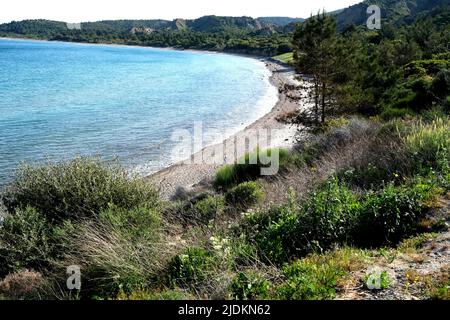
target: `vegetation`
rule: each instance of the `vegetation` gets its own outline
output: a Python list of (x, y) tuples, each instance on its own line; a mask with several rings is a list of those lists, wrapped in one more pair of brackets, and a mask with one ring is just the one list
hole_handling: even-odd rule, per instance
[(228, 17), (206, 16), (193, 20), (178, 19), (173, 21), (159, 20), (125, 20), (82, 23), (81, 30), (70, 30), (65, 23), (61, 22), (42, 20), (27, 20), (19, 22), (13, 22), (0, 25), (0, 36), (19, 37), (62, 41), (96, 43), (109, 43), (161, 47), (170, 47), (182, 49), (196, 49), (231, 52), (267, 56), (271, 56), (288, 52), (292, 50), (290, 42), (290, 34), (293, 29), (286, 26), (290, 23), (295, 24), (295, 20), (287, 19), (278, 19), (274, 21), (270, 19), (254, 19), (247, 17)]
[[(309, 138), (291, 150), (268, 149), (268, 156), (279, 153), (280, 173), (269, 177), (260, 174), (267, 167), (259, 150), (246, 154), (238, 163), (220, 168), (210, 187), (176, 201), (162, 200), (152, 186), (128, 174), (117, 164), (82, 158), (66, 162), (22, 166), (13, 180), (1, 193), (0, 220), (0, 297), (17, 299), (55, 298), (112, 299), (331, 299), (344, 297), (349, 287), (364, 291), (363, 297), (373, 294), (390, 298), (414, 296), (423, 299), (448, 299), (448, 261), (426, 253), (448, 247), (448, 196), (450, 189), (449, 45), (450, 8), (427, 5), (426, 1), (379, 1), (388, 16), (380, 31), (367, 30), (355, 19), (355, 26), (347, 26), (349, 12), (358, 12), (359, 4), (334, 17), (321, 13), (299, 25), (293, 37), (294, 63), (297, 70), (312, 75), (314, 105)], [(50, 30), (48, 34), (35, 31), (46, 21), (7, 24), (15, 33), (45, 37), (85, 37), (79, 41), (136, 41), (141, 44), (162, 39), (162, 46), (179, 37), (187, 47), (193, 41), (206, 41), (214, 47), (219, 42), (226, 46), (239, 38), (260, 48), (261, 31), (250, 18), (232, 20), (211, 17), (192, 21), (175, 21), (175, 27), (164, 21), (138, 22), (103, 22), (90, 26), (104, 30), (98, 33), (70, 33), (57, 34)], [(68, 291), (65, 286), (67, 265), (79, 265), (83, 273), (82, 290)], [(137, 30), (130, 37), (129, 28), (151, 27), (158, 31)], [(425, 273), (424, 258), (434, 260), (433, 267)], [(296, 121), (305, 122), (304, 115), (298, 115)]]

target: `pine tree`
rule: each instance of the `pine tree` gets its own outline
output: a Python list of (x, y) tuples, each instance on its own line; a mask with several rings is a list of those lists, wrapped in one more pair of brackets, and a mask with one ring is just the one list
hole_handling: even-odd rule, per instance
[(338, 38), (335, 19), (323, 12), (317, 15), (312, 17), (297, 27), (294, 36), (294, 53), (295, 65), (298, 72), (304, 74), (311, 76), (314, 86), (314, 112), (316, 124), (319, 124), (319, 119), (323, 123), (325, 122), (329, 101), (331, 100), (332, 86), (332, 81), (335, 74), (337, 60)]

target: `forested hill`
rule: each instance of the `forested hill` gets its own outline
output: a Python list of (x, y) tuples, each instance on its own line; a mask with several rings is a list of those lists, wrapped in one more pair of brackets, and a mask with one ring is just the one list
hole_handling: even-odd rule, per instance
[(82, 23), (82, 30), (69, 30), (64, 22), (41, 20), (28, 20), (0, 25), (0, 36), (22, 37), (53, 40), (99, 43), (100, 42), (167, 47), (190, 48), (245, 53), (263, 55), (273, 55), (287, 52), (291, 50), (290, 41), (291, 33), (300, 19), (281, 17), (268, 18), (234, 17), (205, 16), (194, 20), (178, 19), (172, 21), (164, 20), (127, 20), (105, 21)]
[[(110, 43), (162, 47), (168, 47), (219, 51), (269, 56), (287, 53), (292, 51), (292, 35), (298, 22), (303, 22), (302, 18), (276, 17), (262, 17), (258, 18), (242, 17), (205, 16), (197, 19), (153, 20), (121, 20), (92, 22), (82, 23), (82, 30), (69, 30), (64, 22), (41, 20), (29, 20), (0, 24), (0, 37), (21, 37), (52, 40), (95, 43)], [(368, 19), (367, 9), (369, 5), (375, 4), (381, 7), (382, 18), (392, 25), (409, 24), (426, 15), (432, 15), (437, 12), (444, 6), (450, 6), (450, 0), (366, 0), (353, 6), (329, 13), (335, 17), (338, 27), (342, 31), (354, 25), (364, 25)]]
[(335, 17), (340, 30), (352, 25), (361, 25), (366, 23), (368, 15), (367, 14), (367, 8), (371, 5), (378, 5), (381, 9), (382, 18), (392, 23), (400, 24), (403, 23), (410, 23), (416, 20), (420, 15), (424, 15), (437, 8), (442, 6), (446, 6), (450, 5), (450, 0), (366, 0), (358, 4), (352, 6), (343, 10), (340, 10), (335, 13)]

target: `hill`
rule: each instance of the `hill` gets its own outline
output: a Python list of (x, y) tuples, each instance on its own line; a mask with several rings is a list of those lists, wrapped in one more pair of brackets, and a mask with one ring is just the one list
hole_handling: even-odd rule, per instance
[(419, 15), (429, 12), (438, 7), (443, 6), (450, 5), (450, 0), (372, 0), (365, 0), (365, 1), (334, 13), (339, 27), (342, 29), (353, 24), (358, 25), (362, 25), (366, 23), (368, 16), (366, 12), (368, 6), (372, 5), (376, 5), (380, 6), (383, 19), (396, 24), (406, 23), (410, 23), (416, 20)]
[[(81, 24), (81, 30), (69, 30), (66, 23), (58, 21), (40, 20), (29, 20), (0, 24), (0, 37), (21, 37), (37, 39), (94, 43), (109, 43), (163, 47), (172, 47), (184, 49), (194, 49), (220, 51), (255, 55), (270, 56), (281, 54), (291, 51), (291, 34), (294, 29), (294, 21), (299, 19), (283, 18), (266, 18), (254, 19), (250, 17), (237, 17), (205, 16), (194, 20), (178, 19), (172, 21), (164, 20), (124, 20), (89, 22)], [(290, 26), (283, 25), (290, 22)]]

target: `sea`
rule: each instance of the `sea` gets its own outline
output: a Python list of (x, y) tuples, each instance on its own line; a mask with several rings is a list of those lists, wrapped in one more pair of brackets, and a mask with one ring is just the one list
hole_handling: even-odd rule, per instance
[[(271, 110), (278, 98), (278, 91), (270, 82), (270, 72), (260, 60), (248, 57), (217, 53), (112, 45), (99, 45), (27, 40), (0, 39), (0, 185), (10, 182), (21, 163), (35, 164), (64, 161), (79, 156), (99, 157), (104, 161), (118, 160), (130, 173), (145, 176), (181, 160), (185, 153), (173, 152), (180, 146), (181, 136), (198, 135), (201, 131), (201, 142), (203, 147), (219, 142), (253, 122)], [(198, 140), (192, 151), (198, 147)]]

